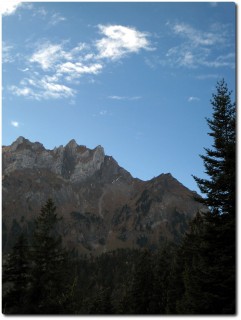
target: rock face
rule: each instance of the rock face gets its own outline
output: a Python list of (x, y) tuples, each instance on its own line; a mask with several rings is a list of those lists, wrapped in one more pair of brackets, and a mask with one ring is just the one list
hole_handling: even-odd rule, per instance
[(203, 207), (193, 199), (197, 194), (189, 190), (169, 174), (163, 174), (149, 181), (143, 181), (134, 178), (111, 157), (105, 155), (103, 147), (99, 146), (92, 150), (84, 146), (80, 146), (72, 139), (65, 147), (61, 146), (52, 150), (46, 150), (43, 145), (38, 142), (33, 143), (21, 136), (10, 146), (3, 146), (2, 153), (3, 178), (2, 183), (3, 227), (3, 251), (7, 252), (22, 231), (32, 234), (34, 220), (38, 214), (48, 198), (52, 198), (58, 208), (58, 212), (63, 218), (60, 231), (67, 247), (76, 249), (80, 252), (90, 252), (98, 254), (105, 251), (123, 247), (142, 247), (157, 248), (162, 241), (169, 240), (178, 241), (187, 229), (189, 220)]
[[(65, 147), (62, 146), (53, 150), (45, 150), (42, 144), (38, 143), (32, 143), (28, 140), (20, 136), (9, 148), (5, 147), (3, 153), (5, 155), (3, 163), (3, 170), (6, 175), (17, 170), (30, 169), (46, 169), (53, 173), (71, 181), (72, 182), (78, 182), (83, 181), (100, 169), (101, 165), (104, 161), (105, 154), (103, 148), (99, 146), (93, 150), (90, 150), (83, 146), (78, 146), (75, 140), (71, 140)], [(9, 151), (5, 153), (5, 149)]]

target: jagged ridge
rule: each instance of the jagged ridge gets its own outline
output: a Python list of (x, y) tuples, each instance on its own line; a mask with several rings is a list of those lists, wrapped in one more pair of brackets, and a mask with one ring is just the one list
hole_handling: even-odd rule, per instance
[(159, 246), (166, 238), (177, 242), (188, 227), (188, 222), (198, 210), (203, 209), (194, 199), (194, 193), (187, 189), (170, 174), (163, 174), (148, 181), (143, 181), (133, 178), (129, 172), (122, 168), (118, 164), (112, 157), (105, 155), (103, 147), (99, 146), (92, 150), (77, 144), (75, 140), (71, 140), (66, 146), (61, 146), (47, 151), (42, 144), (38, 142), (33, 143), (20, 136), (12, 145), (3, 147), (3, 247), (5, 251), (13, 244), (14, 240), (22, 230), (30, 234), (32, 229), (32, 224), (41, 207), (49, 197), (53, 198), (63, 219), (61, 232), (67, 246), (76, 247), (79, 251), (100, 253), (104, 251), (121, 247), (141, 247), (146, 246), (154, 248)]

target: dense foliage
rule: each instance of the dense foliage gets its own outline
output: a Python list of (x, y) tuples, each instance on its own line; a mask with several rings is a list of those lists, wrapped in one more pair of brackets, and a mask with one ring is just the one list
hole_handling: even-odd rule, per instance
[(180, 244), (166, 243), (157, 251), (126, 249), (120, 249), (97, 256), (79, 256), (75, 251), (67, 252), (62, 245), (58, 224), (59, 220), (54, 203), (50, 200), (44, 205), (39, 216), (36, 220), (33, 236), (29, 242), (22, 234), (8, 256), (3, 259), (3, 314), (10, 314), (235, 314), (235, 170), (235, 105), (231, 103), (231, 96), (224, 81), (217, 84), (217, 92), (213, 97), (213, 119), (207, 119), (211, 130), (210, 135), (214, 140), (213, 149), (205, 149), (207, 154), (202, 157), (209, 180), (194, 177), (206, 198), (196, 200), (204, 202), (208, 209), (204, 212), (199, 212), (190, 224), (190, 228)]
[[(200, 311), (204, 309), (206, 313), (235, 313), (235, 280), (236, 250), (235, 246), (236, 240), (236, 205), (235, 201), (236, 183), (235, 177), (236, 169), (236, 112), (235, 103), (230, 102), (232, 93), (228, 90), (227, 84), (223, 80), (217, 83), (217, 90), (211, 101), (213, 108), (213, 115), (212, 119), (207, 119), (210, 130), (209, 134), (213, 140), (212, 149), (206, 148), (206, 155), (201, 155), (209, 179), (202, 179), (194, 177), (200, 189), (206, 196), (202, 201), (208, 206), (209, 210), (203, 217), (202, 228), (199, 238), (195, 237), (194, 241), (198, 241), (197, 246), (198, 253), (193, 255), (197, 259), (196, 263), (200, 269), (196, 275), (199, 280), (199, 285), (198, 289), (208, 297), (208, 302), (204, 306), (200, 305)], [(195, 275), (195, 271), (192, 268), (189, 274)], [(194, 305), (198, 302), (194, 300)], [(195, 283), (194, 279), (191, 284)], [(196, 257), (200, 254), (200, 258)]]
[(236, 145), (236, 112), (235, 103), (232, 103), (231, 98), (232, 93), (228, 91), (227, 85), (224, 80), (217, 83), (217, 92), (213, 96), (211, 103), (213, 107), (213, 115), (212, 119), (206, 119), (210, 130), (209, 134), (213, 140), (212, 148), (205, 148), (206, 155), (200, 155), (204, 163), (205, 171), (208, 176), (208, 179), (202, 179), (194, 176), (195, 179), (200, 189), (207, 197), (202, 200), (209, 208), (213, 216), (222, 215), (235, 216), (235, 187)]

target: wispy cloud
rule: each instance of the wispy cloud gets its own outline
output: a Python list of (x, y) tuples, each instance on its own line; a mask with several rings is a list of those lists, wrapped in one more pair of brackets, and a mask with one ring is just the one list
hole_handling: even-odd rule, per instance
[(139, 96), (120, 96), (115, 95), (111, 96), (108, 96), (109, 99), (118, 100), (125, 100), (130, 101), (139, 100), (143, 97)]
[(35, 6), (33, 5), (31, 9), (32, 9), (32, 16), (34, 16), (36, 18), (47, 21), (46, 25), (49, 27), (53, 27), (57, 25), (62, 22), (66, 21), (67, 19), (59, 12), (58, 12), (51, 10), (47, 10), (42, 6)]
[(74, 93), (74, 90), (67, 86), (62, 84), (48, 82), (45, 80), (43, 78), (39, 84), (41, 89), (43, 89), (42, 93), (41, 94), (45, 99), (50, 98), (58, 99), (61, 98), (66, 98), (73, 97)]
[(65, 52), (62, 49), (62, 45), (60, 44), (52, 44), (48, 42), (42, 44), (36, 52), (31, 56), (30, 61), (31, 62), (37, 63), (41, 65), (42, 69), (46, 71), (47, 70), (51, 68), (59, 61), (60, 61), (63, 56), (65, 56)]
[(104, 109), (102, 110), (101, 110), (98, 112), (91, 115), (94, 117), (103, 117), (110, 116), (113, 114), (108, 111), (109, 110)]
[(94, 56), (90, 53), (86, 54), (86, 50), (89, 50), (89, 46), (84, 43), (79, 43), (71, 49), (65, 50), (64, 47), (66, 43), (65, 42), (56, 44), (49, 41), (44, 41), (44, 42), (37, 44), (37, 48), (30, 58), (30, 62), (39, 64), (44, 71), (51, 69), (55, 69), (59, 67), (69, 61), (86, 61), (92, 59)]
[(19, 126), (19, 122), (17, 121), (11, 121), (11, 125), (16, 128), (20, 127)]
[[(232, 35), (228, 30), (229, 26), (225, 25), (215, 24), (210, 25), (208, 31), (199, 30), (185, 23), (178, 23), (172, 24), (168, 21), (167, 25), (174, 36), (181, 40), (176, 46), (170, 47), (166, 53), (166, 60), (162, 59), (163, 64), (168, 64), (174, 66), (192, 68), (196, 68), (200, 66), (203, 66), (211, 68), (220, 68), (222, 67), (235, 68), (235, 54), (231, 51), (235, 49), (230, 46), (230, 38)], [(227, 52), (224, 54), (220, 54), (222, 48), (222, 52)]]
[(49, 25), (55, 26), (56, 25), (60, 23), (61, 22), (66, 21), (66, 18), (60, 15), (62, 14), (59, 13), (54, 13), (51, 17), (49, 21)]
[(99, 113), (100, 116), (104, 116), (107, 115), (107, 110), (101, 110)]
[(66, 74), (68, 75), (66, 79), (69, 80), (71, 80), (75, 78), (79, 78), (81, 75), (86, 74), (98, 74), (102, 69), (103, 68), (101, 64), (97, 63), (92, 64), (88, 65), (84, 65), (83, 63), (79, 62), (74, 63), (70, 62), (66, 62), (58, 66), (57, 71), (57, 73), (62, 75)]
[(199, 74), (201, 75), (197, 75), (196, 78), (196, 79), (201, 80), (213, 79), (217, 79), (221, 76), (217, 74)]
[(7, 43), (3, 41), (2, 44), (2, 62), (5, 63), (10, 63), (14, 61), (14, 56), (12, 52), (13, 50), (13, 46), (11, 45), (5, 44)]
[(215, 59), (210, 61), (203, 61), (203, 65), (205, 65), (209, 67), (219, 68), (220, 67), (229, 67), (234, 69), (235, 67), (235, 54), (233, 53), (227, 53), (229, 54), (219, 56)]
[(25, 79), (21, 81), (21, 87), (18, 87), (14, 85), (10, 86), (9, 89), (14, 95), (18, 96), (22, 96), (31, 99), (39, 100), (48, 99), (49, 99), (72, 98), (75, 94), (75, 90), (65, 85), (49, 81), (48, 77), (46, 76), (39, 80), (37, 79)]
[(52, 43), (48, 41), (37, 44), (37, 47), (30, 56), (26, 67), (22, 69), (26, 76), (20, 81), (19, 85), (13, 85), (9, 87), (10, 92), (15, 95), (38, 100), (45, 99), (56, 99), (74, 97), (77, 91), (69, 86), (66, 82), (71, 83), (73, 79), (78, 78), (85, 74), (96, 74), (101, 71), (102, 65), (95, 63), (84, 64), (77, 61), (81, 59), (81, 53), (87, 47), (83, 44), (79, 43), (74, 47), (69, 50), (65, 50), (66, 43)]
[(194, 96), (190, 96), (188, 99), (188, 102), (196, 102), (200, 101), (200, 98)]
[(8, 88), (14, 95), (19, 96), (23, 96), (28, 97), (33, 96), (33, 94), (32, 90), (28, 87), (24, 86), (25, 87), (18, 87), (14, 85), (13, 85)]
[(29, 71), (29, 67), (28, 69), (27, 67), (23, 69), (19, 68), (18, 70), (22, 72), (26, 72)]
[(98, 27), (100, 32), (104, 37), (96, 41), (96, 46), (99, 52), (98, 57), (101, 58), (108, 58), (114, 60), (119, 59), (126, 55), (130, 53), (138, 53), (141, 49), (148, 50), (153, 50), (148, 39), (148, 33), (138, 31), (134, 28), (127, 27), (119, 25), (99, 25)]
[[(72, 87), (78, 84), (79, 77), (91, 76), (93, 81), (93, 77), (102, 72), (107, 64), (124, 57), (128, 54), (138, 53), (142, 49), (151, 50), (151, 46), (146, 33), (135, 30), (137, 29), (122, 26), (110, 25), (107, 26), (99, 25), (100, 33), (105, 36), (98, 40), (88, 43), (79, 42), (74, 46), (70, 47), (70, 41), (63, 41), (60, 43), (55, 43), (48, 41), (38, 41), (33, 47), (33, 51), (26, 60), (26, 56), (22, 57), (23, 63), (21, 70), (24, 74), (24, 78), (20, 80), (19, 85), (14, 84), (8, 88), (13, 95), (40, 100), (43, 99), (54, 99), (74, 97), (78, 91)], [(110, 99), (123, 100), (137, 100), (142, 97), (137, 96), (127, 97), (115, 96), (111, 96)]]
[(211, 46), (220, 43), (224, 43), (225, 39), (222, 34), (218, 33), (210, 32), (206, 32), (198, 30), (187, 24), (181, 23), (177, 23), (172, 26), (172, 31), (173, 29), (174, 33), (179, 35), (186, 39), (192, 43), (192, 46), (198, 46), (202, 45), (207, 46)]
[(38, 7), (40, 8), (34, 9), (33, 14), (33, 16), (39, 16), (43, 18), (44, 19), (47, 17), (48, 13), (48, 11), (44, 8), (42, 7)]

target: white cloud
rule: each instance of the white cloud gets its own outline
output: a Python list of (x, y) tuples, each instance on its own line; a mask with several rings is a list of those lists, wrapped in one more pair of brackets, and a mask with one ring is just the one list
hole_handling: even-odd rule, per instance
[(197, 102), (201, 100), (199, 98), (194, 96), (191, 96), (188, 98), (188, 102)]
[(28, 67), (27, 68), (21, 69), (19, 68), (18, 70), (22, 72), (26, 72), (30, 70)]
[[(86, 75), (93, 77), (102, 72), (105, 65), (116, 59), (119, 59), (127, 54), (139, 52), (141, 49), (152, 50), (149, 43), (147, 33), (140, 32), (133, 28), (121, 26), (107, 26), (99, 25), (99, 31), (105, 36), (98, 41), (87, 43), (79, 42), (76, 46), (70, 47), (70, 41), (66, 40), (59, 43), (53, 43), (49, 41), (39, 41), (35, 44), (35, 48), (26, 60), (26, 56), (22, 57), (24, 63), (20, 70), (27, 76), (20, 80), (19, 85), (10, 86), (8, 89), (15, 95), (39, 100), (44, 99), (54, 99), (74, 97), (77, 91), (70, 87), (79, 84), (77, 79)], [(137, 100), (141, 98), (140, 96), (128, 97), (112, 96), (112, 99), (127, 100)], [(57, 14), (53, 17), (60, 21), (64, 20)], [(110, 58), (104, 63), (102, 58)], [(44, 17), (47, 13), (43, 10)], [(93, 78), (89, 81), (95, 82)]]
[(22, 2), (17, 0), (2, 0), (1, 3), (0, 7), (1, 13), (4, 17), (5, 16), (9, 15), (14, 14), (18, 7), (19, 8), (22, 4)]
[[(170, 27), (174, 35), (179, 37), (182, 41), (177, 45), (169, 49), (166, 54), (166, 60), (164, 60), (163, 64), (168, 64), (173, 66), (193, 68), (201, 67), (218, 68), (224, 67), (235, 68), (235, 55), (232, 53), (230, 48), (232, 33), (227, 31), (229, 27), (227, 25), (213, 24), (210, 27), (208, 32), (204, 32), (184, 23), (178, 23), (171, 25), (169, 21), (166, 25)], [(218, 55), (221, 51), (227, 54)], [(227, 53), (228, 49), (229, 53)]]
[[(28, 77), (23, 78), (20, 82), (18, 86), (12, 86), (8, 89), (15, 95), (38, 100), (47, 99), (73, 98), (76, 93), (74, 89), (65, 84), (66, 81), (70, 82), (74, 85), (74, 79), (80, 77), (85, 74), (97, 75), (96, 74), (102, 71), (102, 65), (99, 63), (91, 63), (85, 64), (79, 61), (86, 53), (87, 45), (80, 43), (75, 47), (67, 51), (63, 49), (67, 42), (54, 44), (49, 42), (43, 42), (37, 46), (37, 48), (30, 57), (28, 66), (24, 69), (20, 70), (27, 72)], [(44, 73), (36, 71), (35, 65), (40, 66), (40, 70), (44, 71)]]
[(113, 114), (111, 113), (105, 109), (104, 109), (102, 110), (101, 110), (97, 113), (92, 114), (93, 117), (103, 117), (110, 116)]
[(50, 25), (54, 26), (61, 22), (66, 21), (66, 18), (60, 15), (60, 13), (54, 13), (51, 17), (49, 23)]
[(45, 8), (41, 7), (36, 9), (35, 9), (33, 13), (33, 16), (39, 16), (43, 18), (44, 20), (48, 14), (47, 10)]
[(195, 77), (199, 80), (213, 79), (216, 79), (220, 77), (220, 75), (216, 74), (202, 74)]
[(72, 49), (71, 52), (73, 55), (78, 54), (84, 50), (87, 49), (89, 49), (89, 46), (85, 43), (79, 42), (81, 43), (76, 44), (78, 45)]
[(106, 26), (102, 25), (98, 25), (100, 32), (105, 36), (101, 39), (96, 41), (96, 48), (98, 49), (99, 55), (98, 53), (99, 58), (108, 58), (113, 60), (122, 58), (125, 55), (129, 53), (136, 53), (143, 49), (148, 50), (152, 50), (149, 42), (147, 38), (148, 34), (143, 32), (137, 31), (136, 29), (119, 25), (110, 25)]
[[(197, 59), (197, 56), (195, 56), (193, 51), (192, 51), (190, 47), (186, 47), (185, 45), (180, 45), (182, 46), (176, 46), (169, 49), (166, 54), (167, 61), (171, 64), (174, 65), (182, 66), (191, 68), (195, 67)], [(165, 60), (161, 62), (164, 66), (166, 62)]]
[[(113, 60), (122, 58), (124, 55), (138, 52), (142, 49), (151, 50), (150, 44), (147, 38), (147, 33), (140, 32), (132, 28), (121, 26), (112, 25), (108, 26), (98, 25), (100, 33), (104, 35), (102, 39), (95, 41), (93, 47), (85, 43), (79, 43), (78, 45), (67, 51), (64, 50), (65, 43), (55, 44), (48, 41), (40, 44), (30, 58), (29, 62), (39, 64), (41, 68), (45, 71), (55, 70), (60, 73), (72, 73), (72, 78), (76, 78), (83, 74), (96, 74), (100, 72), (103, 67), (100, 63), (100, 59), (107, 58)], [(61, 16), (57, 14), (53, 17), (60, 19)], [(93, 63), (86, 65), (87, 61), (91, 61)]]
[(191, 51), (186, 51), (186, 53), (185, 51), (179, 61), (180, 65), (189, 67), (193, 67), (194, 66), (194, 62), (195, 60), (194, 56)]
[(173, 24), (172, 30), (173, 28), (174, 33), (178, 34), (182, 36), (191, 42), (193, 46), (200, 46), (198, 45), (210, 46), (214, 45), (218, 43), (223, 43), (224, 39), (220, 33), (209, 32), (205, 32), (198, 30), (187, 24), (182, 23), (178, 23), (174, 25)]
[(152, 56), (152, 59), (145, 57), (145, 61), (146, 65), (152, 69), (155, 69), (158, 63), (157, 64), (157, 60), (160, 60), (155, 58), (155, 57), (153, 58)]
[(26, 87), (20, 88), (14, 85), (13, 85), (9, 87), (9, 89), (13, 94), (17, 96), (21, 96), (30, 97), (32, 94), (32, 90), (28, 87), (24, 86)]
[(12, 55), (13, 47), (12, 45), (7, 45), (6, 42), (3, 41), (2, 44), (2, 62), (5, 63), (10, 63), (14, 61), (15, 60), (13, 54)]
[(15, 121), (11, 121), (11, 125), (16, 128), (19, 127), (19, 122)]
[(55, 26), (58, 24), (67, 20), (66, 17), (62, 16), (59, 12), (53, 12), (52, 10), (48, 11), (43, 7), (37, 7), (33, 6), (31, 7), (32, 11), (32, 16), (39, 18), (43, 20), (47, 20), (48, 22), (47, 21), (48, 26)]
[(30, 79), (25, 79), (20, 83), (23, 87), (12, 86), (8, 88), (14, 95), (18, 96), (22, 96), (31, 99), (41, 100), (52, 99), (70, 98), (74, 96), (76, 92), (71, 88), (65, 85), (49, 81), (50, 79), (46, 76), (41, 79), (42, 80)]
[(116, 100), (123, 100), (127, 97), (119, 96), (110, 96), (107, 98), (111, 99)]
[(170, 65), (175, 66), (192, 68), (196, 68), (200, 66), (203, 66), (211, 68), (217, 68), (226, 67), (234, 69), (235, 67), (235, 56), (232, 52), (225, 55), (221, 55), (213, 58), (212, 50), (207, 49), (200, 47), (197, 49), (184, 44), (179, 47), (176, 47), (169, 49), (166, 55), (166, 59), (164, 64), (168, 61)]
[(220, 67), (228, 67), (234, 69), (235, 67), (235, 54), (233, 53), (229, 53), (225, 55), (222, 55), (218, 56), (215, 60), (207, 61), (203, 61), (203, 65), (205, 65), (209, 67), (219, 68)]
[(68, 74), (68, 78), (69, 80), (80, 77), (83, 74), (97, 74), (102, 70), (102, 66), (101, 64), (97, 63), (90, 65), (84, 65), (80, 62), (73, 63), (71, 62), (66, 62), (64, 63), (59, 65), (57, 71), (58, 74)]
[[(88, 57), (86, 57), (86, 53), (84, 51), (88, 49), (88, 46), (84, 43), (80, 43), (75, 47), (69, 50), (68, 51), (64, 50), (64, 43), (56, 44), (47, 41), (38, 45), (37, 49), (30, 58), (30, 63), (38, 63), (44, 71), (50, 71), (51, 69), (59, 72), (68, 72), (67, 69), (70, 69), (69, 73), (74, 71), (78, 73), (95, 73), (94, 68), (101, 70), (100, 64), (96, 64), (91, 66), (85, 66), (78, 62), (80, 60), (84, 61), (88, 59), (89, 60), (95, 56), (89, 52)], [(79, 72), (81, 67), (83, 69)]]
[(44, 98), (54, 98), (58, 99), (61, 98), (65, 98), (72, 97), (74, 94), (74, 90), (62, 84), (52, 83), (47, 82), (45, 79), (42, 79), (41, 83), (40, 81), (40, 87), (41, 85), (44, 90), (39, 94)]
[(59, 44), (44, 43), (32, 56), (30, 59), (30, 62), (35, 62), (40, 64), (43, 70), (47, 70), (49, 69), (59, 61), (63, 55), (62, 46)]
[(141, 96), (118, 96), (114, 95), (112, 96), (108, 96), (109, 99), (118, 100), (126, 100), (131, 101), (138, 100), (142, 98)]
[(100, 116), (105, 116), (107, 114), (107, 110), (102, 110), (99, 112)]

